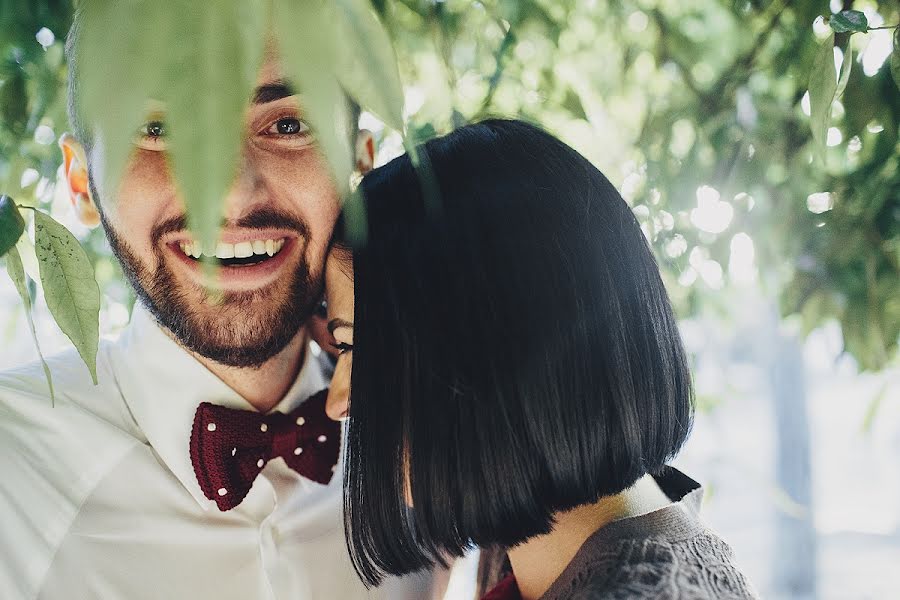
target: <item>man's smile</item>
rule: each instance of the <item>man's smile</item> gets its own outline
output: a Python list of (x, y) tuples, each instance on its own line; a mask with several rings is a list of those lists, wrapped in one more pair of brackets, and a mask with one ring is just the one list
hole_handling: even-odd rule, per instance
[(205, 257), (215, 258), (219, 266), (215, 286), (226, 291), (246, 291), (257, 290), (272, 284), (280, 278), (284, 266), (290, 261), (292, 256), (302, 250), (297, 234), (273, 230), (246, 230), (242, 231), (223, 232), (222, 239), (213, 247), (203, 248), (199, 242), (182, 235), (164, 242), (164, 247), (175, 257), (182, 268), (177, 270), (185, 271), (189, 279), (201, 285), (205, 282), (201, 261)]

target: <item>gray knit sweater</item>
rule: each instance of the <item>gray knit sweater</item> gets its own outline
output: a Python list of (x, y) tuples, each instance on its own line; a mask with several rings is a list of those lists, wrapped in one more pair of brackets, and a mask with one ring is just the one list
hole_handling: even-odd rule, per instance
[(655, 480), (674, 503), (647, 514), (612, 522), (595, 532), (584, 544), (565, 570), (540, 600), (585, 600), (652, 599), (656, 600), (719, 599), (754, 599), (759, 598), (748, 580), (736, 567), (732, 550), (725, 542), (709, 530), (698, 518), (703, 491), (699, 484), (676, 469), (667, 467)]

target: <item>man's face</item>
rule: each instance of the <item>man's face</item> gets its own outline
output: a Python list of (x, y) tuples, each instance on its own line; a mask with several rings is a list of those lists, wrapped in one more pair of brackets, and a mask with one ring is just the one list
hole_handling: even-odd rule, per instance
[[(320, 297), (327, 246), (339, 211), (339, 200), (327, 164), (319, 151), (300, 110), (297, 97), (291, 95), (280, 78), (277, 64), (271, 59), (263, 67), (255, 96), (248, 109), (239, 173), (225, 201), (225, 224), (217, 248), (200, 248), (185, 226), (185, 210), (167, 164), (164, 117), (145, 126), (117, 193), (95, 187), (104, 178), (95, 170), (91, 172), (92, 192), (99, 205), (111, 245), (146, 307), (190, 350), (222, 364), (241, 367), (258, 366), (282, 350), (297, 333)], [(200, 252), (222, 258), (217, 287), (218, 298), (206, 292), (201, 264), (197, 257)], [(89, 166), (99, 165), (96, 147), (87, 158)]]

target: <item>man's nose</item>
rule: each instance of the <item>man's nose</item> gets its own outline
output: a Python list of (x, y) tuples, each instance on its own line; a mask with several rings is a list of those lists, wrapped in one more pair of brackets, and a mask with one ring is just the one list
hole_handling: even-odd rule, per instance
[(241, 157), (235, 177), (225, 199), (224, 214), (225, 221), (236, 221), (249, 212), (251, 205), (265, 201), (260, 194), (261, 178), (252, 159), (244, 152)]
[(329, 390), (326, 403), (326, 413), (332, 420), (341, 420), (348, 416), (348, 411), (350, 388), (350, 370), (347, 364), (347, 360), (342, 357), (339, 361), (334, 373)]

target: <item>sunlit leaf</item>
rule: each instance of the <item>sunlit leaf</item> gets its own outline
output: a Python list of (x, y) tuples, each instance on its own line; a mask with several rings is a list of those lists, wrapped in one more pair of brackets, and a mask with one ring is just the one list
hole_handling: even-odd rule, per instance
[(834, 63), (834, 32), (821, 42), (815, 55), (811, 69), (809, 84), (810, 106), (810, 119), (813, 136), (818, 143), (823, 161), (827, 144), (827, 133), (831, 116), (832, 106), (838, 86)]
[(9, 196), (4, 195), (0, 197), (0, 256), (4, 255), (14, 247), (21, 236), (25, 228), (25, 222), (14, 202)]
[(838, 84), (834, 96), (836, 98), (840, 98), (844, 92), (847, 86), (852, 69), (853, 60), (852, 59), (852, 49), (849, 42), (846, 47), (842, 49), (844, 53), (839, 75)]
[(160, 12), (179, 15), (172, 26), (173, 38), (165, 80), (166, 121), (169, 128), (168, 147), (174, 172), (187, 208), (189, 226), (206, 247), (213, 245), (217, 239), (226, 195), (235, 178), (244, 132), (244, 115), (263, 56), (265, 14), (260, 3), (252, 0), (221, 0), (202, 2), (180, 0), (175, 2), (158, 3)]
[(320, 148), (328, 162), (342, 197), (348, 191), (349, 181), (353, 166), (353, 148), (355, 132), (350, 121), (350, 113), (346, 95), (335, 76), (333, 58), (329, 50), (333, 43), (334, 28), (327, 21), (321, 2), (310, 2), (299, 5), (291, 0), (273, 0), (273, 21), (284, 67), (289, 78), (297, 87), (301, 97), (302, 109), (312, 125)]
[(403, 112), (404, 96), (396, 59), (390, 38), (368, 0), (334, 0), (328, 3), (329, 9), (326, 14), (332, 17), (338, 58), (337, 73), (341, 84), (360, 105), (377, 116), (386, 124), (399, 131), (403, 131)]
[(55, 403), (55, 397), (51, 373), (41, 350), (34, 323), (32, 313), (32, 305), (31, 298), (26, 283), (26, 276), (22, 261), (16, 248), (12, 247), (6, 255), (6, 265), (7, 271), (22, 301), (25, 314), (28, 322), (28, 326), (31, 334), (43, 368), (48, 385), (51, 401)]
[(829, 23), (833, 31), (837, 33), (850, 32), (864, 32), (868, 31), (868, 21), (866, 16), (863, 12), (856, 10), (845, 10), (831, 16)]
[(40, 211), (35, 211), (35, 247), (39, 264), (41, 281), (48, 308), (60, 328), (72, 341), (89, 370), (95, 385), (97, 381), (96, 368), (96, 357), (99, 340), (99, 322), (100, 294), (90, 261), (85, 251), (67, 229)]
[[(108, 203), (115, 200), (119, 181), (134, 150), (134, 143), (140, 126), (147, 116), (149, 98), (159, 99), (164, 78), (166, 49), (182, 43), (174, 37), (173, 24), (180, 19), (171, 18), (169, 4), (146, 0), (84, 0), (81, 4), (81, 28), (76, 49), (79, 72), (78, 100), (79, 112), (94, 140), (99, 162), (91, 165), (95, 176), (100, 173), (104, 190), (110, 196), (101, 200)], [(114, 89), (115, 101), (110, 102), (110, 94)]]

